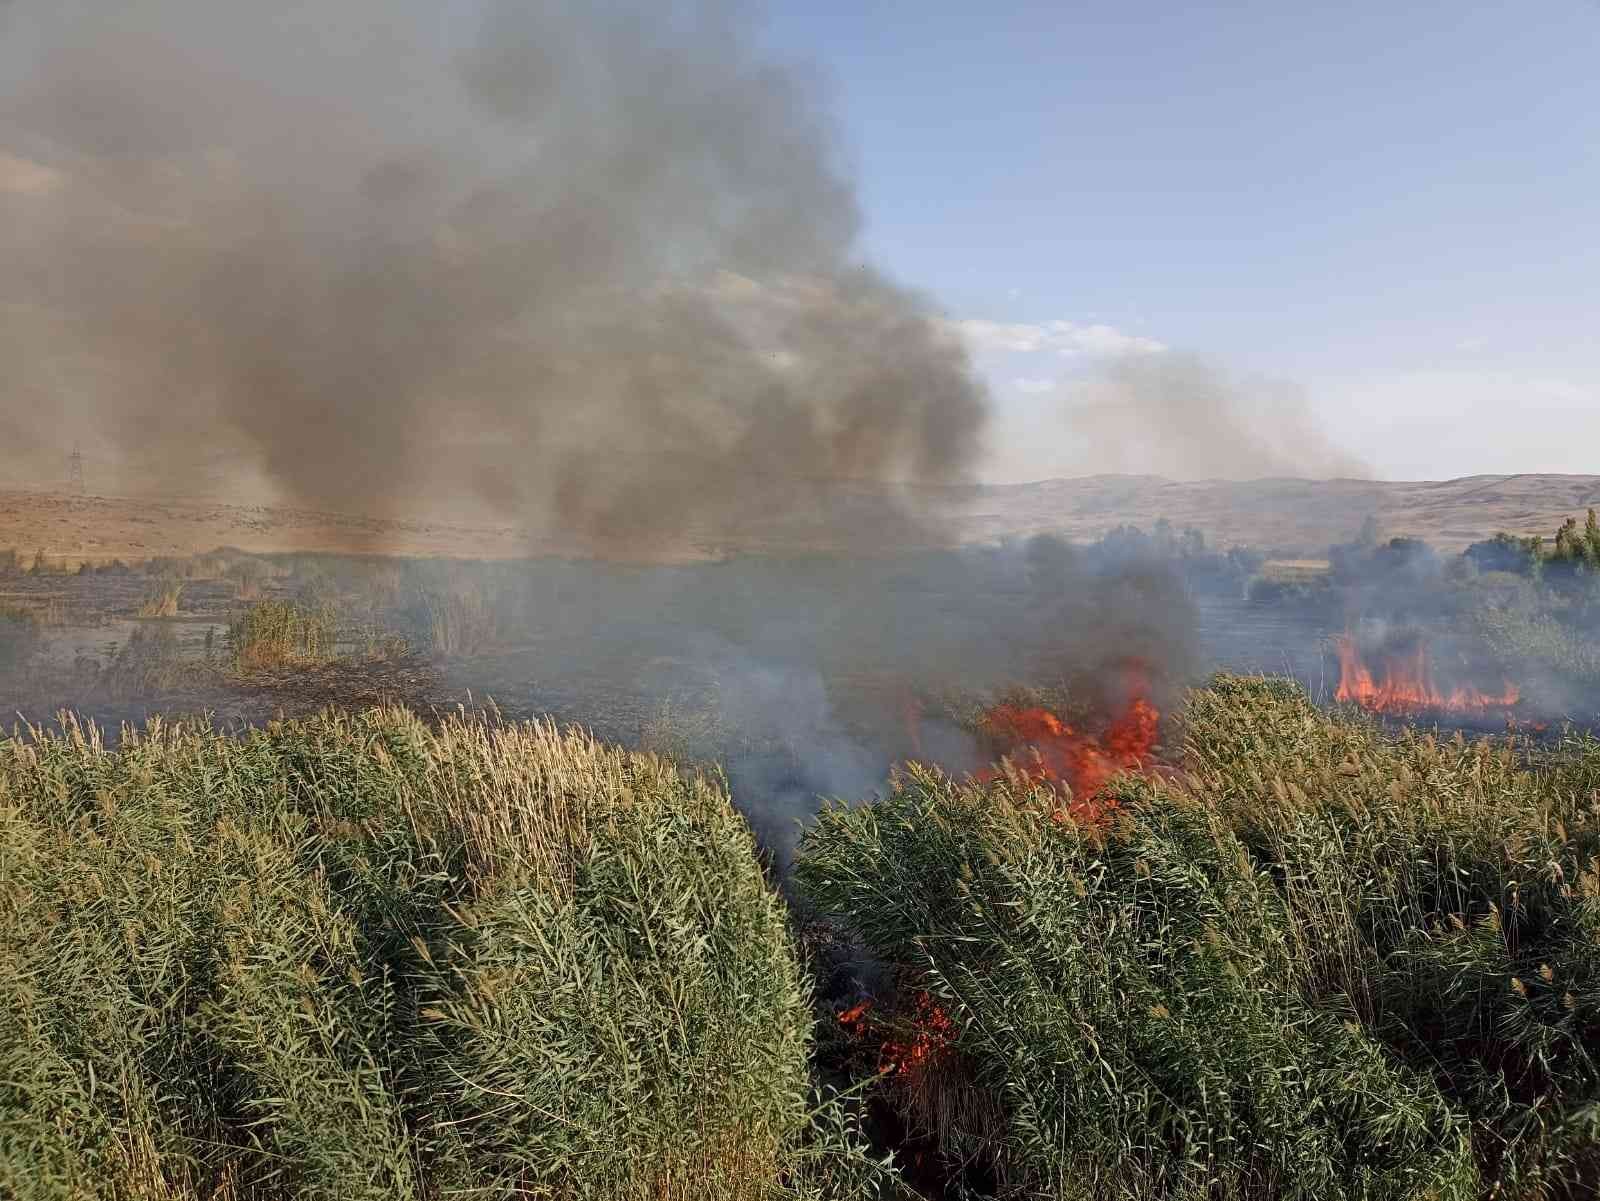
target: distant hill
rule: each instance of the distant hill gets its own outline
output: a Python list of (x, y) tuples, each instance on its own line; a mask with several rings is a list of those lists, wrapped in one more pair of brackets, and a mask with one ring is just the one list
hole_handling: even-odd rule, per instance
[[(1177, 527), (1196, 526), (1214, 546), (1244, 543), (1284, 555), (1318, 555), (1331, 544), (1354, 538), (1370, 515), (1384, 536), (1418, 536), (1447, 551), (1500, 532), (1552, 534), (1564, 518), (1600, 505), (1600, 476), (1545, 475), (1477, 476), (1438, 482), (1313, 481), (1290, 479), (1180, 482), (1157, 477), (1107, 475), (1017, 484), (922, 490), (916, 497), (935, 517), (928, 527), (955, 542), (974, 543), (1047, 532), (1087, 541), (1123, 523), (1148, 528), (1164, 516)], [(0, 491), (0, 550), (14, 546), (27, 558), (39, 549), (69, 562), (189, 554), (227, 544), (251, 551), (314, 551), (503, 558), (579, 548), (536, 537), (505, 522), (436, 521), (423, 515), (383, 518), (234, 503), (206, 497), (99, 497), (15, 488)], [(816, 528), (869, 528), (891, 509), (885, 492), (854, 485), (829, 499), (827, 512), (812, 511), (781, 526), (754, 526), (736, 533), (690, 532), (679, 546), (661, 547), (652, 557), (683, 560), (739, 552), (819, 550)]]
[(1148, 527), (1163, 516), (1180, 528), (1194, 525), (1216, 544), (1246, 543), (1280, 552), (1319, 553), (1331, 544), (1355, 538), (1367, 516), (1375, 517), (1383, 537), (1406, 535), (1423, 538), (1443, 550), (1454, 550), (1503, 530), (1520, 534), (1552, 534), (1564, 518), (1600, 505), (1600, 475), (1523, 474), (1474, 476), (1444, 481), (1396, 482), (1337, 480), (1174, 481), (1159, 477), (1109, 475), (963, 490), (959, 523), (963, 542), (1051, 530), (1076, 539), (1093, 539), (1120, 523)]

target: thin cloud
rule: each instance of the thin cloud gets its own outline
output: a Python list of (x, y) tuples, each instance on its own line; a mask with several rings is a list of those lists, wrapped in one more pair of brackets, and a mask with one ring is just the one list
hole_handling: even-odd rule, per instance
[(1042, 394), (1050, 391), (1057, 386), (1058, 381), (1051, 377), (1031, 377), (1023, 376), (1014, 378), (1011, 382), (1013, 387), (1019, 392), (1027, 394)]
[(1081, 355), (1099, 357), (1160, 353), (1167, 349), (1165, 344), (1154, 339), (1128, 333), (1103, 323), (1084, 324), (1066, 320), (1055, 320), (1033, 323), (1009, 323), (970, 318), (953, 324), (975, 352), (1027, 353), (1052, 352), (1068, 357)]

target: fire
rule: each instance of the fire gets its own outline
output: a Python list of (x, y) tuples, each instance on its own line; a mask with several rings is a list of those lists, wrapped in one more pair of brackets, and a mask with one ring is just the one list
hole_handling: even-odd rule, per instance
[(874, 1002), (868, 998), (836, 1015), (839, 1022), (854, 1038), (864, 1038), (868, 1028), (868, 1016)]
[[(886, 1039), (879, 1047), (879, 1070), (881, 1074), (903, 1077), (914, 1076), (939, 1059), (955, 1042), (957, 1031), (955, 1023), (927, 991), (918, 991), (913, 997), (910, 1016), (911, 1029), (906, 1039)], [(839, 1013), (836, 1018), (855, 1039), (865, 1039), (871, 1030), (869, 1016), (874, 1002), (869, 998)]]
[[(1096, 820), (1109, 806), (1099, 794), (1114, 776), (1122, 772), (1143, 770), (1150, 765), (1160, 719), (1159, 711), (1142, 695), (1136, 695), (1099, 736), (1078, 731), (1045, 708), (999, 705), (985, 716), (984, 727), (994, 737), (1013, 770), (1031, 782), (1063, 786), (1071, 796), (1064, 816), (1080, 820)], [(995, 778), (1000, 769), (990, 769), (980, 774), (981, 781)]]
[(1520, 690), (1514, 683), (1504, 682), (1498, 692), (1487, 692), (1472, 686), (1458, 686), (1445, 693), (1434, 683), (1428, 659), (1426, 644), (1421, 642), (1399, 653), (1386, 653), (1376, 671), (1364, 659), (1354, 637), (1346, 633), (1335, 640), (1340, 663), (1340, 680), (1336, 695), (1338, 701), (1355, 703), (1367, 709), (1382, 713), (1402, 713), (1428, 709), (1470, 713), (1515, 706), (1520, 698)]
[(904, 1077), (915, 1075), (942, 1056), (955, 1041), (957, 1030), (954, 1022), (927, 992), (917, 992), (913, 1007), (913, 1030), (909, 1041), (884, 1041), (880, 1053), (880, 1072)]

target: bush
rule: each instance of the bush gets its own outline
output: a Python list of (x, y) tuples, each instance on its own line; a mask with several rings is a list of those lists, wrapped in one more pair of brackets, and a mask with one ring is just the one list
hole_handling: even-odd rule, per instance
[(108, 663), (89, 673), (96, 688), (109, 697), (122, 699), (198, 689), (215, 682), (215, 668), (208, 662), (185, 658), (174, 630), (169, 625), (159, 624), (148, 626), (136, 626)]
[(1600, 645), (1589, 632), (1532, 607), (1485, 607), (1470, 615), (1472, 634), (1493, 657), (1509, 665), (1523, 678), (1536, 674), (1554, 685), (1566, 684), (1580, 698), (1600, 688)]
[(1222, 678), (1190, 699), (1181, 774), (1115, 784), (1120, 812), (1101, 830), (1051, 820), (1049, 798), (913, 773), (880, 806), (826, 812), (802, 843), (795, 876), (811, 905), (861, 939), (898, 987), (866, 1034), (893, 1049), (865, 1062), (889, 1070), (880, 1088), (908, 1121), (931, 1132), (948, 1163), (987, 1162), (998, 1196), (1424, 1198), (1591, 1196), (1600, 1179), (1600, 747), (1580, 743), (1532, 764), (1511, 745), (1386, 736), (1363, 721), (1330, 721), (1290, 682)]
[(131, 733), (115, 754), (71, 722), (61, 738), (33, 731), (0, 742), (0, 956), (0, 1195), (24, 1197), (303, 1197), (820, 1198), (827, 1182), (871, 1176), (838, 1104), (822, 1106), (829, 1130), (811, 1122), (807, 1088), (808, 1000), (778, 904), (763, 885), (750, 835), (720, 789), (545, 724), (505, 725), (454, 717), (432, 731), (403, 711), (285, 723), (236, 741), (184, 724)]

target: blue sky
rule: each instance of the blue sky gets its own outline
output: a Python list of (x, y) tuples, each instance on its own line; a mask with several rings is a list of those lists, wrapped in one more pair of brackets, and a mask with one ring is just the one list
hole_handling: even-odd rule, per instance
[(1000, 405), (988, 475), (1016, 479), (1075, 473), (1093, 465), (1093, 450), (1072, 440), (1070, 388), (1103, 351), (1154, 344), (1206, 354), (1230, 374), (1278, 380), (1280, 397), (1302, 392), (1320, 426), (1382, 478), (1417, 478), (1506, 471), (1600, 471), (1600, 0), (1526, 0), (1522, 3), (1165, 3), (1021, 4), (777, 2), (764, 36), (780, 53), (814, 61), (825, 78), (865, 213), (865, 251), (903, 281), (925, 290), (951, 319), (995, 323), (971, 328)]

